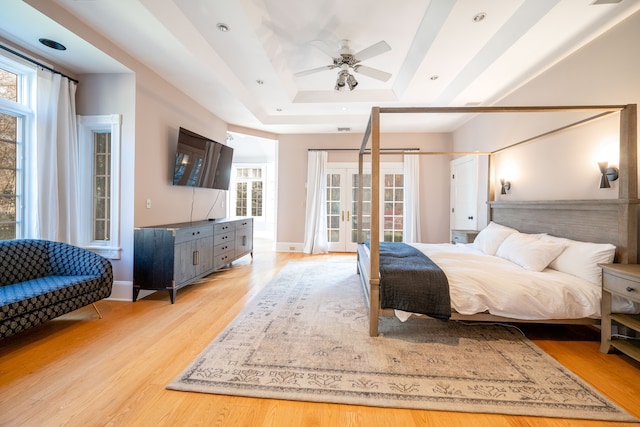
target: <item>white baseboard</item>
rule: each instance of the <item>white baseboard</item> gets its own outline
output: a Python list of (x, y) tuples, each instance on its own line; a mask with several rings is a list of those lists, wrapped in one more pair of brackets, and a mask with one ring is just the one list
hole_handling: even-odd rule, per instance
[(277, 242), (275, 245), (275, 251), (278, 252), (303, 252), (304, 247), (304, 243)]
[(107, 299), (111, 300), (122, 301), (127, 301), (131, 302), (133, 297), (133, 283), (129, 281), (114, 281), (111, 295)]

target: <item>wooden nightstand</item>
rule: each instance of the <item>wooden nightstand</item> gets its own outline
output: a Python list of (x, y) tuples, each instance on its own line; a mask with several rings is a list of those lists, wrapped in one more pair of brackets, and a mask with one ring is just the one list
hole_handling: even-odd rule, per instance
[(636, 331), (640, 331), (640, 316), (636, 315), (616, 314), (611, 314), (611, 299), (612, 295), (618, 295), (635, 302), (640, 302), (640, 265), (636, 264), (602, 264), (603, 273), (601, 335), (601, 343), (600, 352), (607, 353), (613, 347), (633, 358), (640, 361), (640, 343), (631, 340), (617, 339), (612, 339), (611, 335), (612, 321), (616, 322), (629, 328)]
[(474, 230), (451, 230), (451, 243), (472, 243), (479, 232), (480, 231)]

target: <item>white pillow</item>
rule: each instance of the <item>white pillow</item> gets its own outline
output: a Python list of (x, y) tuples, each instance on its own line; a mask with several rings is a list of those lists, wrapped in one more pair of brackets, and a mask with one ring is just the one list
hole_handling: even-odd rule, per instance
[(490, 222), (484, 229), (480, 231), (473, 242), (473, 246), (488, 255), (494, 255), (501, 244), (510, 234), (517, 233), (518, 231), (512, 228), (508, 227), (492, 222)]
[(564, 250), (565, 245), (560, 243), (541, 240), (541, 236), (522, 233), (515, 233), (508, 236), (500, 246), (496, 252), (496, 256), (509, 260), (528, 270), (537, 272), (542, 271)]
[(609, 244), (603, 244), (577, 241), (548, 235), (542, 237), (541, 240), (550, 241), (566, 245), (565, 250), (554, 260), (549, 265), (550, 268), (582, 278), (598, 286), (602, 285), (602, 269), (597, 265), (600, 263), (611, 263), (614, 259), (616, 246)]

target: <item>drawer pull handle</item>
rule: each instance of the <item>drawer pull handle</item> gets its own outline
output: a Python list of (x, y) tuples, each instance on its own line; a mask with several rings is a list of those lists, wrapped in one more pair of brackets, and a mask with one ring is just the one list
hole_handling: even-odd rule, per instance
[(629, 286), (627, 288), (626, 286), (626, 291), (629, 292), (634, 292), (635, 290), (636, 289)]

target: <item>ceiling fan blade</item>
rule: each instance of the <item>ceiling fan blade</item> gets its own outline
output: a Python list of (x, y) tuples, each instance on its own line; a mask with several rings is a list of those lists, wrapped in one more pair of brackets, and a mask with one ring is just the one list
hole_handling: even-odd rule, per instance
[(320, 40), (314, 40), (310, 42), (313, 46), (327, 55), (332, 58), (336, 58), (340, 56), (338, 51), (329, 47), (326, 43)]
[(358, 52), (353, 55), (359, 61), (363, 61), (391, 50), (391, 47), (387, 43), (387, 42), (383, 40)]
[(331, 64), (333, 65), (328, 65), (311, 69), (303, 71), (298, 72), (294, 74), (297, 77), (305, 76), (311, 74), (327, 70), (332, 70), (330, 69), (336, 68), (335, 65)]
[(353, 67), (354, 71), (367, 76), (384, 82), (388, 81), (392, 74), (377, 69), (362, 65), (357, 65)]

